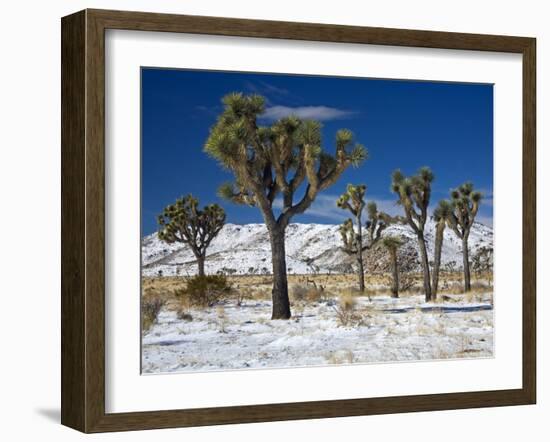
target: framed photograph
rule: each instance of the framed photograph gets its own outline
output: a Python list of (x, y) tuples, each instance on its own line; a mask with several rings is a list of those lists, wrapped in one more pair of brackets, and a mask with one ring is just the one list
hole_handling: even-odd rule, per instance
[(84, 433), (531, 404), (536, 400), (536, 273), (535, 42), (534, 38), (97, 10), (87, 10), (62, 18), (62, 423)]

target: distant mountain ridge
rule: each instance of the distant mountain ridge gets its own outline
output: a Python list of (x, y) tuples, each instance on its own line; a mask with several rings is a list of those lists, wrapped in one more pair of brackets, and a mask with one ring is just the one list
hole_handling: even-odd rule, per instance
[[(207, 275), (222, 272), (228, 274), (271, 274), (271, 253), (268, 233), (264, 224), (226, 224), (208, 248), (205, 268)], [(342, 273), (349, 272), (355, 261), (341, 249), (342, 244), (338, 225), (293, 223), (286, 228), (286, 244), (287, 266), (289, 274), (334, 273)], [(142, 238), (142, 275), (149, 276), (195, 275), (197, 271), (195, 258), (189, 247), (181, 243), (167, 244), (159, 240), (156, 233)], [(442, 265), (452, 261), (456, 262), (456, 269), (462, 269), (461, 242), (451, 230), (446, 228), (442, 254)], [(471, 257), (482, 247), (493, 247), (493, 228), (475, 222), (471, 230), (469, 244)], [(404, 248), (416, 248), (416, 236), (407, 225), (391, 225), (382, 234), (401, 236), (405, 241)], [(425, 235), (431, 261), (433, 255), (435, 223), (431, 218), (426, 225)]]

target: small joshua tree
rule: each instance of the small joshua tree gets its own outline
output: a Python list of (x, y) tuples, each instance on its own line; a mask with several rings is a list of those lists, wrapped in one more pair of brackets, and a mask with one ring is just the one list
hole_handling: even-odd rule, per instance
[(428, 207), (430, 202), (431, 192), (431, 184), (434, 179), (434, 175), (430, 168), (422, 167), (415, 176), (405, 177), (400, 170), (396, 170), (392, 175), (392, 181), (391, 190), (398, 196), (398, 203), (403, 207), (405, 215), (405, 222), (410, 226), (417, 237), (420, 252), (423, 271), (423, 276), (425, 296), (426, 302), (432, 301), (432, 295), (429, 262), (424, 234), (424, 230), (428, 215)]
[(463, 263), (464, 281), (464, 291), (467, 292), (471, 290), (470, 275), (469, 252), (468, 249), (468, 238), (482, 199), (482, 194), (474, 189), (472, 182), (466, 182), (451, 192), (451, 211), (448, 217), (448, 224), (456, 235), (462, 240)]
[(167, 243), (180, 242), (186, 244), (190, 247), (196, 258), (198, 266), (198, 276), (205, 276), (204, 267), (206, 255), (206, 251), (211, 242), (217, 235), (225, 223), (225, 213), (223, 209), (216, 204), (207, 205), (202, 210), (198, 208), (200, 201), (191, 195), (187, 195), (177, 199), (175, 203), (166, 207), (163, 212), (158, 218), (159, 229), (158, 234), (159, 239)]
[(488, 246), (483, 246), (477, 250), (472, 259), (472, 269), (480, 278), (483, 274), (487, 274), (489, 284), (492, 284), (493, 260), (493, 256), (494, 252), (492, 247)]
[(392, 272), (392, 285), (391, 289), (392, 297), (397, 298), (399, 291), (399, 274), (397, 252), (399, 248), (403, 243), (398, 237), (392, 236), (386, 236), (381, 242), (388, 251), (390, 257), (390, 261)]
[(432, 299), (436, 299), (437, 295), (441, 262), (441, 257), (444, 234), (445, 228), (452, 209), (450, 203), (445, 200), (439, 201), (439, 203), (433, 214), (436, 225), (434, 258), (434, 262), (432, 278)]
[(364, 197), (366, 190), (366, 185), (356, 185), (348, 184), (346, 192), (340, 196), (336, 203), (338, 207), (348, 211), (353, 215), (355, 222), (350, 218), (346, 220), (340, 227), (340, 232), (346, 253), (355, 255), (358, 267), (357, 272), (360, 292), (364, 292), (365, 287), (364, 278), (364, 273), (363, 252), (372, 248), (381, 237), (381, 233), (387, 226), (391, 222), (391, 218), (386, 214), (378, 212), (377, 206), (375, 202), (371, 202), (367, 204), (368, 220), (366, 224), (367, 232), (367, 238), (363, 238), (362, 223), (362, 215), (365, 204)]
[[(294, 116), (283, 118), (269, 126), (258, 126), (258, 119), (265, 110), (265, 100), (262, 96), (234, 93), (223, 97), (224, 110), (211, 130), (204, 150), (233, 174), (236, 181), (221, 186), (219, 195), (235, 203), (258, 207), (262, 214), (270, 237), (273, 269), (273, 281), (272, 298), (273, 302), (272, 319), (289, 319), (291, 315), (288, 290), (285, 244), (285, 231), (292, 217), (307, 210), (320, 192), (334, 184), (349, 166), (358, 166), (366, 157), (366, 150), (361, 144), (354, 144), (352, 132), (345, 129), (337, 131), (335, 155), (331, 155), (322, 148), (321, 126), (320, 122), (303, 120)], [(279, 214), (274, 213), (276, 196), (282, 196), (282, 209)], [(304, 189), (303, 195), (296, 197), (298, 189)]]

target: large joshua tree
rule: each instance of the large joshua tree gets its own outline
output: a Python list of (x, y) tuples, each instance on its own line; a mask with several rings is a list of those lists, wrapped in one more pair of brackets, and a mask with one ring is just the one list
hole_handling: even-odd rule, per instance
[(206, 255), (206, 251), (211, 242), (217, 235), (225, 223), (225, 213), (223, 209), (216, 204), (207, 205), (203, 209), (199, 209), (199, 200), (191, 195), (187, 195), (177, 199), (175, 203), (167, 206), (158, 218), (159, 227), (158, 232), (159, 239), (167, 243), (181, 242), (188, 245), (191, 249), (197, 260), (199, 276), (205, 276), (204, 266)]
[(395, 236), (386, 236), (382, 242), (383, 246), (387, 249), (390, 257), (390, 263), (392, 271), (392, 285), (391, 289), (392, 297), (397, 298), (399, 293), (399, 273), (397, 252), (399, 248), (403, 243), (401, 239)]
[[(237, 204), (246, 204), (260, 209), (269, 233), (272, 253), (273, 275), (272, 298), (273, 302), (272, 319), (287, 319), (291, 316), (288, 291), (285, 249), (285, 230), (293, 216), (307, 210), (316, 198), (317, 194), (335, 183), (344, 171), (351, 165), (358, 166), (366, 157), (366, 150), (361, 144), (354, 144), (351, 131), (343, 129), (336, 133), (336, 154), (331, 155), (322, 149), (321, 123), (291, 116), (280, 119), (269, 126), (259, 126), (258, 119), (264, 111), (265, 100), (262, 96), (233, 93), (223, 97), (224, 110), (211, 130), (204, 150), (233, 174), (236, 180), (221, 186), (219, 195)], [(277, 195), (282, 197), (282, 208), (278, 214), (274, 212)], [(295, 194), (302, 189), (299, 197)]]
[(390, 217), (384, 213), (380, 213), (375, 202), (371, 202), (367, 204), (367, 208), (368, 220), (366, 224), (367, 234), (365, 239), (363, 235), (362, 222), (363, 210), (366, 204), (364, 198), (366, 190), (366, 185), (358, 185), (348, 184), (346, 192), (340, 196), (336, 203), (338, 207), (348, 211), (353, 215), (353, 219), (349, 218), (340, 226), (340, 232), (344, 246), (343, 248), (346, 253), (356, 256), (359, 291), (364, 292), (365, 287), (364, 278), (364, 272), (363, 253), (367, 250), (373, 247), (376, 242), (381, 238), (381, 233), (391, 221)]
[(434, 179), (434, 175), (430, 168), (426, 167), (422, 167), (417, 174), (410, 177), (405, 177), (400, 170), (396, 170), (392, 175), (392, 184), (391, 188), (398, 198), (398, 203), (403, 207), (405, 215), (405, 222), (410, 226), (417, 237), (420, 252), (423, 271), (423, 276), (425, 296), (426, 302), (432, 301), (432, 295), (429, 262), (424, 234), (425, 226), (428, 216), (428, 207), (430, 202), (431, 192), (431, 184)]
[(445, 228), (452, 209), (450, 203), (445, 200), (441, 200), (438, 205), (433, 214), (436, 225), (435, 230), (435, 238), (434, 261), (432, 280), (432, 298), (435, 300), (437, 296), (441, 261), (441, 257), (444, 234)]
[(464, 284), (464, 290), (467, 292), (471, 290), (469, 257), (468, 244), (468, 240), (471, 228), (477, 215), (482, 196), (481, 192), (475, 191), (472, 182), (466, 182), (451, 192), (451, 211), (448, 218), (448, 223), (453, 231), (462, 241)]

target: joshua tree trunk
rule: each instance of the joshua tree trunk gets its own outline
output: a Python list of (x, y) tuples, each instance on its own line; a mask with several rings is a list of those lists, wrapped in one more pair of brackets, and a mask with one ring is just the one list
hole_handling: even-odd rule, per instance
[(273, 306), (271, 319), (289, 319), (291, 316), (288, 293), (287, 271), (286, 266), (285, 241), (285, 232), (284, 228), (278, 227), (273, 227), (269, 230), (272, 254), (273, 276), (273, 281), (272, 298)]
[(198, 270), (198, 275), (202, 277), (203, 276), (205, 276), (205, 267), (204, 269), (205, 261), (205, 257), (203, 256), (199, 256), (198, 258), (197, 256)]
[(197, 249), (192, 247), (192, 250), (195, 256), (197, 262), (198, 268), (198, 276), (205, 276), (205, 267), (204, 269), (205, 261), (205, 255), (200, 253), (201, 252)]
[(421, 261), (423, 269), (424, 282), (425, 298), (426, 302), (432, 301), (432, 296), (430, 276), (430, 272), (425, 240), (422, 232), (421, 234), (418, 234), (418, 241), (419, 247), (421, 254)]
[(434, 252), (434, 266), (432, 278), (433, 278), (432, 289), (432, 298), (435, 300), (437, 296), (438, 289), (439, 273), (440, 273), (441, 257), (443, 239), (444, 225), (442, 229), (439, 225), (436, 228), (435, 249)]
[(391, 290), (393, 299), (394, 298), (398, 298), (399, 284), (399, 277), (397, 261), (397, 252), (396, 250), (392, 250), (390, 251), (390, 255), (392, 270), (392, 288)]
[(358, 231), (357, 238), (357, 252), (358, 274), (359, 289), (362, 294), (365, 290), (364, 273), (363, 254), (362, 233), (362, 229), (360, 215), (358, 215), (357, 218)]
[(469, 259), (468, 242), (468, 233), (470, 233), (466, 231), (462, 239), (463, 262), (464, 280), (464, 288), (465, 292), (469, 292), (471, 290), (470, 275)]

